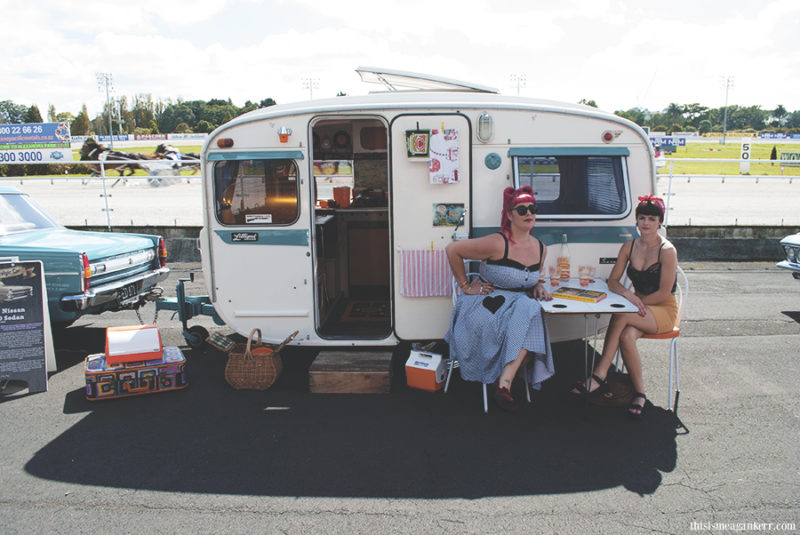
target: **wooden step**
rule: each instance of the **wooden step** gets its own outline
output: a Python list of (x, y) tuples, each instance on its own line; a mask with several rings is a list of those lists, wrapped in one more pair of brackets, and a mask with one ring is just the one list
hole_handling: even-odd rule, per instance
[(392, 351), (321, 351), (313, 362), (309, 370), (309, 385), (311, 393), (347, 393), (384, 394), (390, 392)]

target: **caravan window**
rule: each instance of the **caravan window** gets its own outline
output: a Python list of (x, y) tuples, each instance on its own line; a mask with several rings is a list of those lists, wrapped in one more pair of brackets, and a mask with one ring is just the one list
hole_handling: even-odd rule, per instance
[(252, 159), (250, 160), (232, 160), (216, 162), (214, 168), (215, 201), (217, 218), (221, 223), (233, 225), (286, 225), (295, 222), (299, 215), (299, 192), (296, 166), (292, 160), (284, 159)]
[(519, 186), (532, 185), (539, 209), (539, 217), (546, 219), (573, 219), (578, 218), (609, 219), (623, 217), (629, 211), (628, 190), (624, 160), (621, 155), (591, 155), (557, 154), (543, 155), (518, 156), (514, 158), (515, 177)]

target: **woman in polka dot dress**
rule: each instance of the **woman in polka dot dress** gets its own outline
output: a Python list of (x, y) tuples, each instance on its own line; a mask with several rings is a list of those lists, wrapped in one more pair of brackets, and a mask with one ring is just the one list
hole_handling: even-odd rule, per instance
[[(522, 366), (530, 385), (539, 390), (542, 382), (555, 374), (550, 343), (539, 300), (551, 300), (545, 285), (539, 281), (539, 271), (545, 260), (547, 248), (531, 235), (536, 219), (536, 202), (530, 185), (517, 189), (505, 188), (500, 232), (479, 238), (454, 242), (447, 246), (446, 251), (451, 269), (461, 291), (453, 311), (449, 329), (444, 338), (450, 347), (450, 357), (459, 360), (462, 379), (495, 385), (494, 400), (505, 410), (514, 411), (519, 407), (510, 392), (512, 381)], [(467, 281), (464, 260), (480, 260), (480, 277), (473, 281)]]

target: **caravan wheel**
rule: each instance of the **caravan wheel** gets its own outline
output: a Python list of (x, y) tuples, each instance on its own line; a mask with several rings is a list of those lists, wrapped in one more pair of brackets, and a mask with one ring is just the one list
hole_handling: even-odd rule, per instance
[(199, 349), (203, 348), (207, 345), (206, 341), (210, 333), (203, 326), (196, 325), (189, 328), (185, 337), (186, 341), (192, 349)]

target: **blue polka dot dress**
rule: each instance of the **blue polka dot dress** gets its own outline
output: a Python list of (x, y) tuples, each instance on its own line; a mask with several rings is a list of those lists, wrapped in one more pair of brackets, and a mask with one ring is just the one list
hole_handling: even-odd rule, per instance
[(473, 295), (461, 294), (458, 298), (451, 317), (450, 327), (444, 338), (450, 348), (450, 357), (459, 361), (461, 377), (466, 380), (491, 384), (499, 377), (505, 365), (516, 359), (521, 349), (525, 348), (533, 354), (524, 371), (532, 388), (539, 390), (543, 382), (555, 373), (549, 338), (540, 303), (521, 290), (533, 288), (539, 279), (539, 264), (526, 266), (507, 258), (508, 242), (503, 260), (483, 260), (480, 265), (480, 278), (495, 285), (495, 289), (489, 295)]

